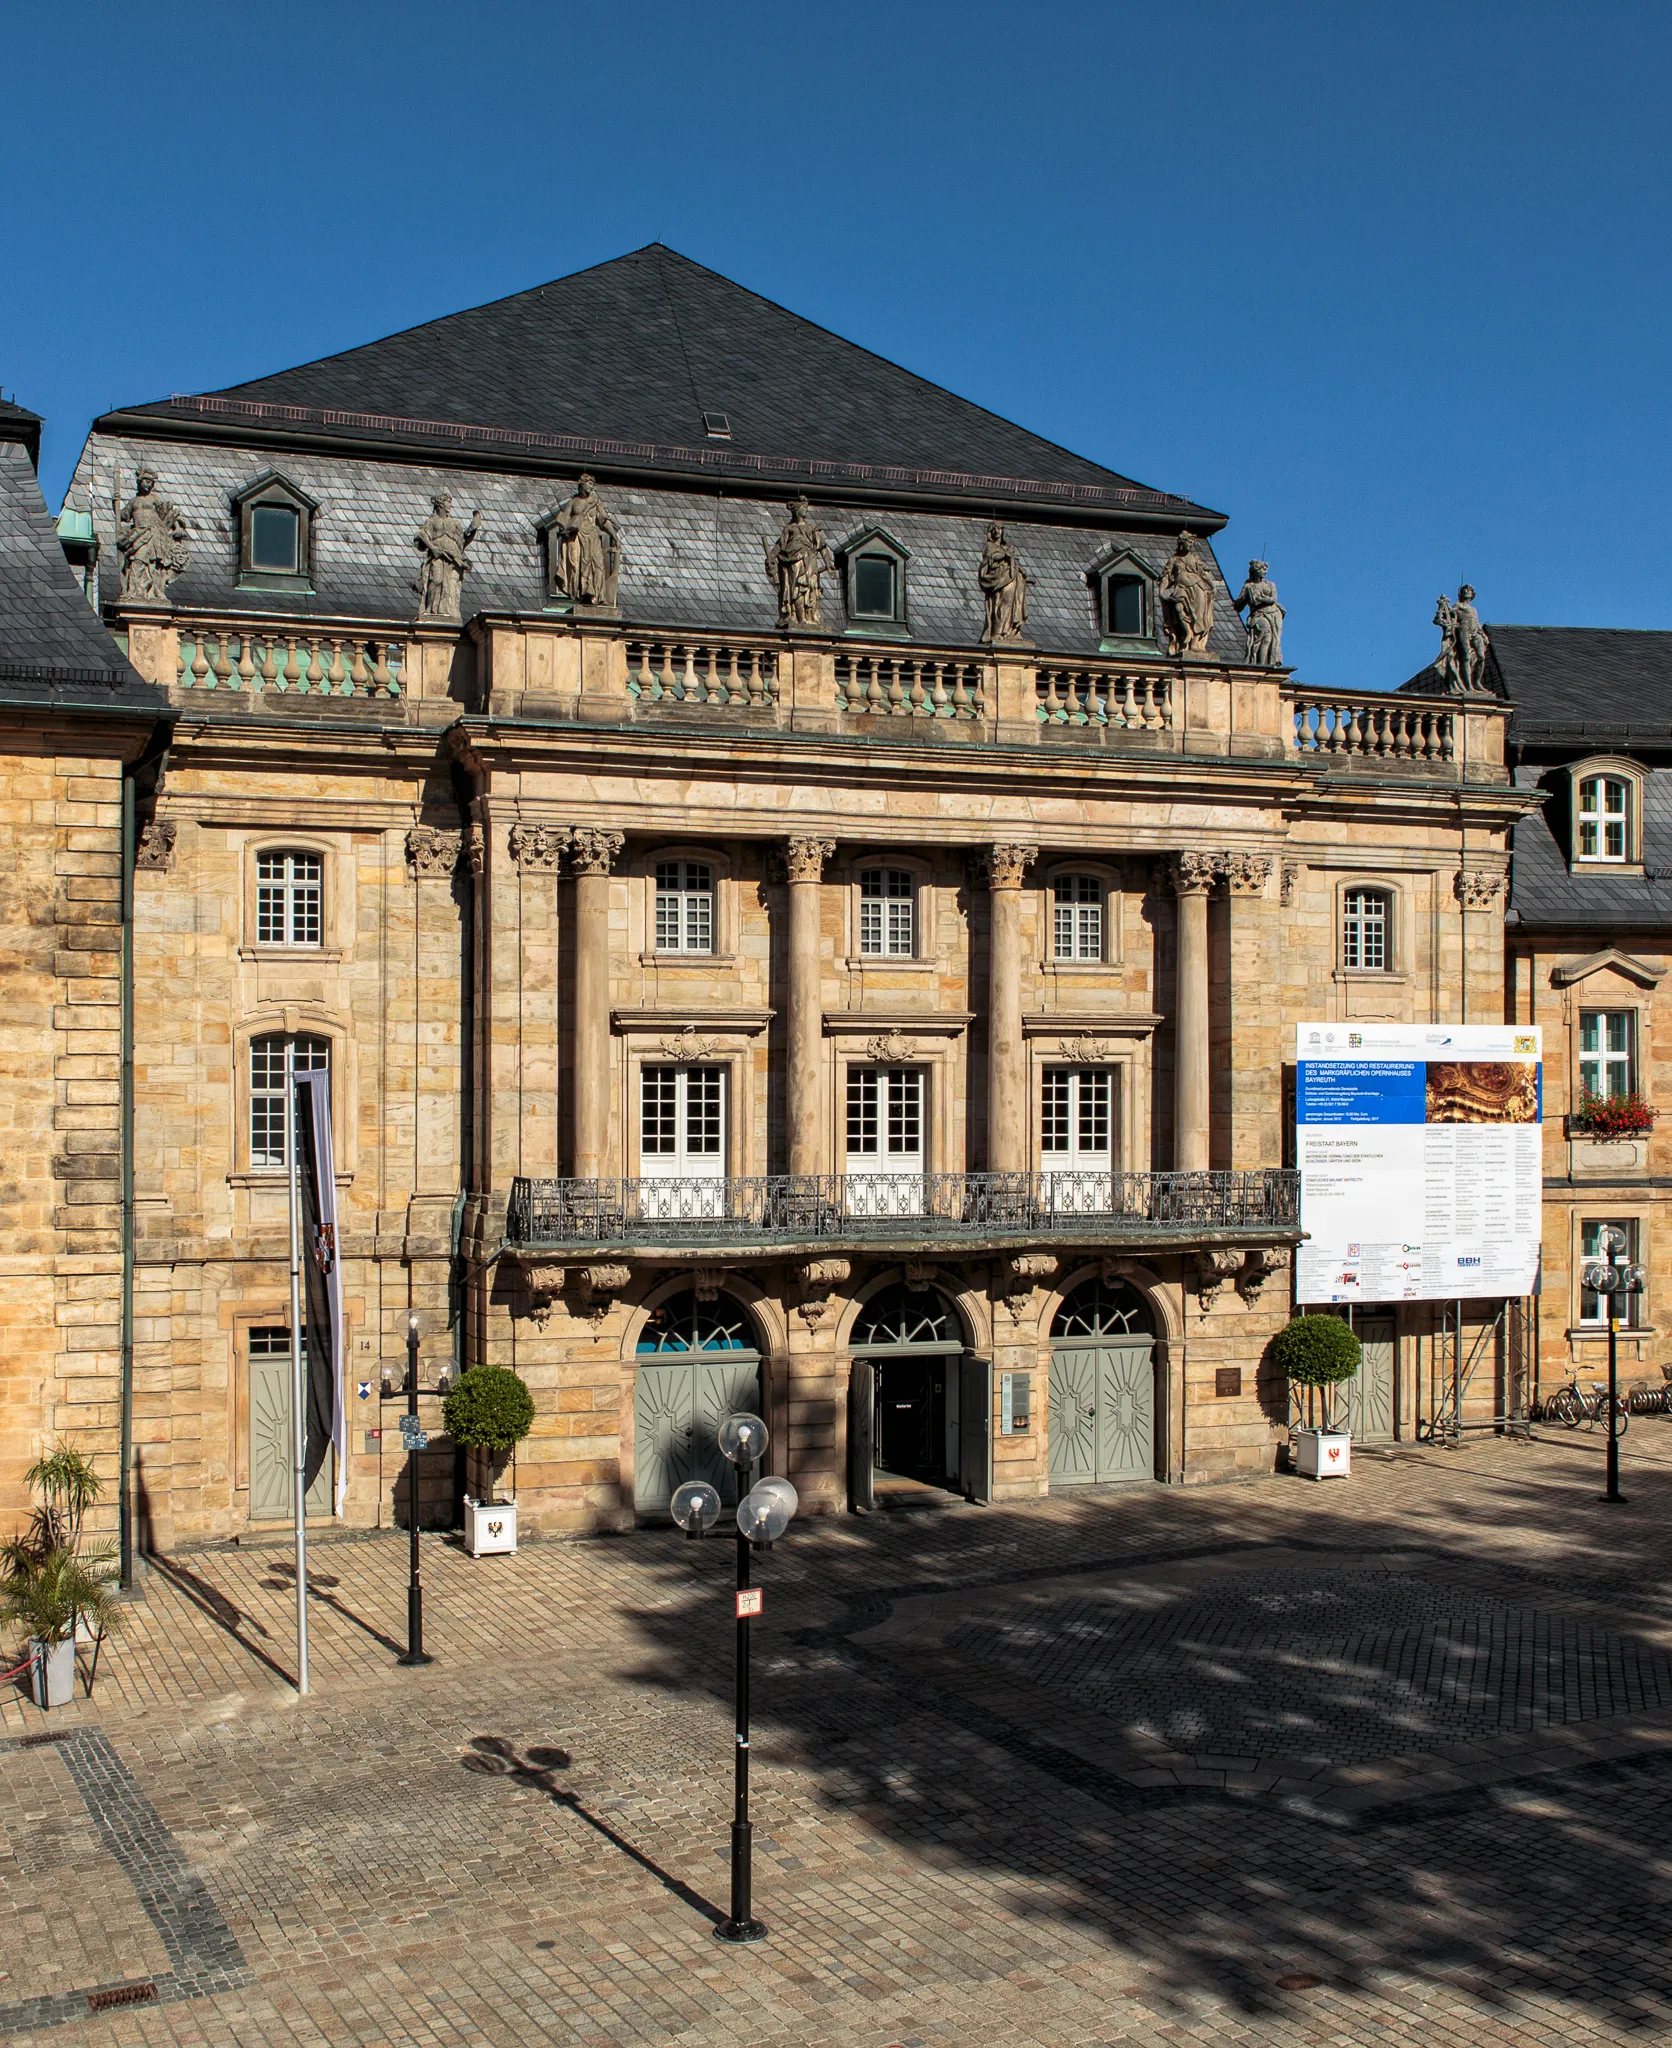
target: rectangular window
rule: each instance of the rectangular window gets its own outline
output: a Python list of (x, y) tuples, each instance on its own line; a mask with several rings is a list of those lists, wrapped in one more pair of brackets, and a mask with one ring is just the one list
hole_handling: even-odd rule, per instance
[(704, 863), (677, 861), (656, 864), (655, 949), (659, 952), (711, 953), (714, 948), (714, 893), (712, 869)]
[(1109, 1068), (1045, 1068), (1042, 1074), (1041, 1149), (1055, 1165), (1082, 1164), (1100, 1169), (1107, 1166), (1111, 1149), (1113, 1074)]
[(312, 1036), (289, 1039), (277, 1034), (252, 1039), (250, 1047), (250, 1169), (289, 1168), (290, 1099), (286, 1084), (286, 1048), (294, 1047), (294, 1072), (322, 1071), (328, 1068), (328, 1043)]
[(257, 505), (250, 510), (250, 566), (252, 570), (295, 575), (299, 570), (300, 515), (292, 508), (276, 505)]
[(906, 871), (883, 869), (866, 871), (861, 875), (860, 950), (861, 956), (912, 957), (914, 952), (914, 878)]
[(1044, 1154), (1068, 1154), (1071, 1148), (1073, 1126), (1071, 1100), (1071, 1072), (1066, 1069), (1045, 1069), (1042, 1079), (1042, 1100), (1041, 1149)]
[(1145, 585), (1140, 577), (1116, 575), (1107, 578), (1105, 585), (1106, 631), (1110, 636), (1140, 638), (1146, 635), (1145, 606)]
[[(1583, 1262), (1603, 1258), (1602, 1235), (1607, 1228), (1622, 1231), (1626, 1238), (1626, 1255), (1629, 1262), (1636, 1263), (1639, 1257), (1638, 1226), (1634, 1219), (1583, 1219), (1581, 1226), (1581, 1253)], [(1581, 1323), (1606, 1324), (1609, 1314), (1609, 1299), (1581, 1285), (1579, 1319)], [(1637, 1327), (1642, 1319), (1644, 1295), (1619, 1293), (1613, 1297), (1617, 1322), (1623, 1327)]]
[(1634, 1033), (1635, 1015), (1630, 1011), (1582, 1011), (1580, 1018), (1580, 1089), (1592, 1095), (1608, 1097), (1629, 1095), (1635, 1091)]
[(893, 620), (897, 615), (897, 564), (891, 556), (865, 553), (856, 559), (853, 572), (854, 616)]
[(1623, 779), (1612, 777), (1587, 777), (1579, 784), (1578, 831), (1578, 858), (1585, 861), (1624, 862), (1627, 856), (1627, 785)]
[(1054, 884), (1054, 955), (1057, 960), (1101, 961), (1104, 950), (1102, 885), (1093, 875), (1059, 877)]
[(1385, 971), (1388, 965), (1387, 926), (1387, 898), (1385, 892), (1369, 889), (1346, 890), (1343, 903), (1342, 964), (1347, 969)]
[(710, 1176), (722, 1171), (725, 1148), (725, 1069), (718, 1067), (685, 1067), (647, 1065), (641, 1069), (641, 1163), (644, 1174), (652, 1177)]
[[(251, 1327), (248, 1333), (248, 1356), (252, 1358), (289, 1357), (291, 1353), (290, 1330), (284, 1326)], [(305, 1327), (302, 1336), (305, 1343)]]
[(854, 1067), (849, 1069), (847, 1097), (847, 1150), (850, 1161), (859, 1161), (873, 1170), (888, 1170), (892, 1163), (920, 1167), (923, 1153), (923, 1075), (919, 1069)]
[(316, 854), (284, 851), (259, 854), (257, 864), (256, 938), (258, 944), (316, 946), (322, 943), (322, 858)]

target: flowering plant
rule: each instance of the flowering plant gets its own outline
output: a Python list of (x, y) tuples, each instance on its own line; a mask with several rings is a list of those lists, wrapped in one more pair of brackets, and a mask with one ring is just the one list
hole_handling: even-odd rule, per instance
[(1583, 1089), (1570, 1120), (1571, 1128), (1579, 1134), (1597, 1138), (1614, 1139), (1644, 1135), (1652, 1130), (1656, 1114), (1655, 1108), (1636, 1093), (1605, 1096)]

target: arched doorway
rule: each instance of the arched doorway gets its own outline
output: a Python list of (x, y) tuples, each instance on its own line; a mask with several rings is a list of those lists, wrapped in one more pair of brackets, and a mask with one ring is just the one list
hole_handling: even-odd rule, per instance
[(966, 1353), (964, 1333), (955, 1307), (937, 1288), (914, 1289), (898, 1284), (885, 1288), (862, 1306), (850, 1337), (854, 1397), (850, 1403), (850, 1429), (857, 1436), (853, 1449), (868, 1470), (852, 1474), (852, 1492), (862, 1498), (870, 1470), (888, 1480), (944, 1487), (960, 1485), (960, 1364)]
[(689, 1479), (706, 1479), (716, 1486), (728, 1506), (738, 1498), (735, 1469), (719, 1454), (715, 1431), (727, 1414), (741, 1410), (761, 1413), (760, 1352), (752, 1318), (742, 1302), (724, 1293), (706, 1302), (687, 1289), (652, 1308), (638, 1336), (635, 1394), (634, 1506), (640, 1514), (666, 1514), (675, 1488)]
[(1153, 1315), (1143, 1295), (1128, 1282), (1091, 1279), (1066, 1296), (1052, 1324), (1048, 1469), (1052, 1486), (1154, 1478), (1155, 1352)]

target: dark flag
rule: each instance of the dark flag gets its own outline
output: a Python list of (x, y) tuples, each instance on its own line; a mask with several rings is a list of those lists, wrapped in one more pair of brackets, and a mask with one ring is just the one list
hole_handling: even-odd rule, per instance
[(301, 1211), (301, 1247), (305, 1302), (306, 1418), (305, 1488), (312, 1486), (334, 1442), (338, 1451), (334, 1511), (340, 1515), (347, 1474), (345, 1416), (341, 1400), (342, 1326), (334, 1164), (330, 1122), (329, 1073), (314, 1072), (295, 1076), (294, 1118), (299, 1145), (298, 1174)]

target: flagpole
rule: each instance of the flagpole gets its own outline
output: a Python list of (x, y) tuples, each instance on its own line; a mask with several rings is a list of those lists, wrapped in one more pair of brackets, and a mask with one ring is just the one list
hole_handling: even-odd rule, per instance
[(290, 1311), (294, 1466), (294, 1516), (298, 1692), (306, 1696), (309, 1690), (307, 1618), (307, 1576), (305, 1514), (307, 1417), (303, 1362), (299, 1192), (299, 1112), (296, 1098), (294, 1038), (287, 1038), (285, 1053), (286, 1094), (289, 1153)]

